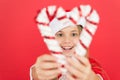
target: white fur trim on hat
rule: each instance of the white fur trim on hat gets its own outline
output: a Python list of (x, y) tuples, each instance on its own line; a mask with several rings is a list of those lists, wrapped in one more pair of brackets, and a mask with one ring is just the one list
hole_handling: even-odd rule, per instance
[(73, 23), (68, 19), (61, 20), (61, 21), (56, 18), (54, 18), (50, 23), (50, 27), (52, 30), (52, 32), (55, 36), (56, 33), (64, 28), (69, 26), (73, 26), (75, 24)]

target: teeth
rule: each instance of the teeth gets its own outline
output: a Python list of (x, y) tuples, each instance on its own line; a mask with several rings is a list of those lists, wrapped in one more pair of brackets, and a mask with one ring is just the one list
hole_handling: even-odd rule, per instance
[(69, 49), (65, 49), (64, 47), (64, 50), (71, 50)]
[(72, 47), (63, 47), (64, 50), (68, 50), (72, 49)]

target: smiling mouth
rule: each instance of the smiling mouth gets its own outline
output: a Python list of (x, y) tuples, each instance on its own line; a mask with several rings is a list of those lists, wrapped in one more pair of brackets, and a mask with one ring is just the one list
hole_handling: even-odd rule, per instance
[(60, 47), (63, 49), (63, 54), (68, 57), (71, 57), (73, 54), (74, 46), (66, 46), (68, 47), (65, 46)]
[(73, 45), (72, 47), (62, 47), (63, 50), (67, 51), (68, 50), (72, 50), (73, 49)]

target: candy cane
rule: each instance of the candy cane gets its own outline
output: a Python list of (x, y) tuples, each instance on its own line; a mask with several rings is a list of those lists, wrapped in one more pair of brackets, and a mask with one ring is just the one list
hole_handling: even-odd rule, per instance
[[(55, 33), (60, 30), (68, 26), (73, 25), (82, 25), (83, 27), (83, 29), (80, 35), (79, 42), (76, 47), (75, 49), (76, 53), (77, 54), (81, 56), (84, 56), (86, 53), (86, 49), (89, 47), (92, 40), (93, 36), (94, 35), (96, 31), (98, 26), (97, 26), (99, 22), (99, 16), (97, 12), (95, 11), (97, 10), (92, 9), (90, 5), (81, 5), (78, 7), (76, 7), (71, 10), (72, 11), (66, 12), (62, 7), (50, 6), (46, 7), (48, 8), (43, 8), (38, 15), (36, 20), (38, 24), (37, 23), (40, 32), (43, 37), (44, 41), (46, 44), (48, 48), (54, 56), (58, 57), (58, 62), (63, 63), (61, 64), (66, 64), (65, 56), (62, 55), (62, 50), (58, 43), (55, 39)], [(66, 72), (66, 69), (62, 68), (62, 71), (65, 72)]]

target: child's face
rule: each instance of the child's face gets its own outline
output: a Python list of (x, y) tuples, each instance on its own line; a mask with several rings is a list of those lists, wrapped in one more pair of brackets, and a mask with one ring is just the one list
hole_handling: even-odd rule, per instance
[(57, 32), (55, 36), (56, 40), (59, 42), (61, 49), (62, 47), (63, 53), (64, 55), (68, 56), (72, 55), (75, 51), (75, 47), (79, 41), (80, 29), (79, 31), (77, 26), (74, 27), (67, 27)]

